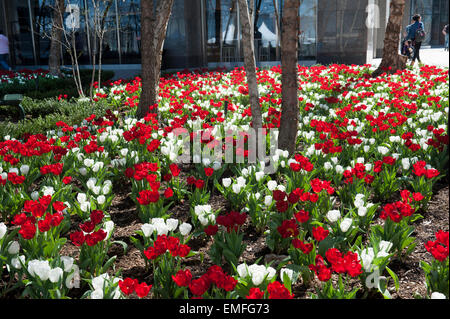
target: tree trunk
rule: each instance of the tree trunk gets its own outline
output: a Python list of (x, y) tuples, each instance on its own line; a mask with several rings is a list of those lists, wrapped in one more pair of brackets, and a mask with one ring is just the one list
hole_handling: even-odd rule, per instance
[(278, 140), (280, 149), (289, 151), (289, 155), (293, 154), (295, 150), (298, 125), (299, 110), (298, 103), (298, 72), (297, 68), (298, 60), (298, 43), (299, 21), (299, 0), (285, 0), (283, 10), (282, 27), (281, 50), (282, 80), (282, 104), (279, 139)]
[(390, 11), (389, 18), (385, 34), (383, 53), (382, 60), (378, 68), (373, 72), (372, 77), (376, 77), (386, 72), (392, 74), (396, 73), (398, 70), (402, 70), (406, 68), (407, 57), (405, 56), (399, 55), (399, 38), (401, 31), (402, 20), (405, 4), (405, 0), (392, 0), (390, 4)]
[(149, 112), (154, 113), (158, 112), (157, 107), (159, 91), (160, 74), (163, 46), (169, 19), (171, 12), (174, 0), (158, 0), (156, 10), (153, 10), (153, 0), (143, 0), (141, 3), (141, 39), (142, 87), (139, 105), (135, 116), (140, 119), (146, 116), (149, 111), (149, 106), (156, 106)]
[(53, 9), (52, 23), (51, 40), (49, 56), (49, 74), (56, 76), (61, 76), (61, 69), (60, 71), (61, 63), (61, 40), (63, 32), (63, 21), (62, 21), (65, 8), (64, 0), (55, 0), (55, 6)]
[[(252, 126), (256, 133), (256, 145), (258, 146), (258, 133), (260, 128), (262, 128), (262, 115), (259, 100), (259, 96), (256, 73), (256, 65), (254, 49), (254, 37), (252, 33), (252, 29), (251, 20), (247, 4), (247, 0), (238, 0), (240, 15), (240, 20), (242, 28), (242, 37), (243, 43), (249, 44), (243, 46), (244, 56), (244, 65), (247, 79), (249, 95), (249, 100), (252, 116)], [(258, 147), (256, 147), (256, 156), (258, 156)]]

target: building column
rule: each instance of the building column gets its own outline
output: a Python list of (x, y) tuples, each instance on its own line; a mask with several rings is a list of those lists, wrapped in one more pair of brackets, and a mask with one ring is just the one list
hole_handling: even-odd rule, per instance
[(366, 25), (367, 13), (366, 9), (370, 0), (361, 0), (357, 1), (349, 0), (318, 0), (318, 7), (317, 54), (317, 62), (323, 64), (337, 63), (341, 64), (364, 64), (368, 62), (368, 42), (369, 38), (368, 29)]

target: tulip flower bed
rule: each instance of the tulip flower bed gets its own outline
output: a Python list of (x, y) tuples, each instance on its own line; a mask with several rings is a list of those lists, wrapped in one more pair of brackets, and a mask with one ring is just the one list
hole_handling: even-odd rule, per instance
[[(0, 295), (10, 298), (190, 298), (260, 299), (401, 298), (449, 298), (448, 245), (448, 70), (428, 66), (374, 79), (370, 78), (371, 66), (332, 65), (328, 66), (299, 67), (299, 98), (300, 112), (296, 153), (292, 154), (267, 146), (268, 161), (252, 163), (247, 139), (242, 145), (232, 138), (233, 153), (243, 155), (245, 161), (229, 163), (195, 153), (184, 164), (178, 160), (186, 155), (180, 146), (199, 138), (202, 151), (221, 144), (223, 132), (230, 129), (241, 135), (250, 129), (251, 117), (244, 71), (238, 68), (230, 72), (180, 73), (162, 78), (159, 104), (160, 120), (150, 114), (139, 122), (133, 117), (139, 100), (140, 82), (138, 78), (130, 82), (117, 81), (96, 91), (96, 100), (111, 106), (104, 117), (92, 115), (77, 127), (58, 121), (54, 131), (47, 134), (28, 134), (20, 141), (5, 137), (0, 144)], [(279, 127), (281, 111), (281, 69), (259, 70), (258, 81), (264, 128), (272, 131)]]

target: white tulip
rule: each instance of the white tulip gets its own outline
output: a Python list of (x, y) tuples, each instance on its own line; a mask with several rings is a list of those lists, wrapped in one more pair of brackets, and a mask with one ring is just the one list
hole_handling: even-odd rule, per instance
[(189, 234), (192, 229), (192, 225), (188, 223), (182, 223), (179, 228), (179, 230), (181, 234), (181, 235), (185, 236)]
[(344, 218), (342, 222), (340, 223), (340, 227), (341, 231), (345, 233), (346, 232), (348, 231), (353, 221), (351, 218)]
[(22, 264), (25, 264), (25, 256), (23, 255), (18, 256), (20, 257), (15, 257), (11, 259), (11, 265), (16, 269), (20, 269), (22, 268)]
[(222, 181), (223, 186), (226, 188), (227, 188), (231, 185), (232, 181), (230, 178), (223, 178)]
[(56, 267), (56, 268), (50, 270), (48, 275), (50, 282), (54, 283), (58, 283), (60, 279), (61, 279), (63, 275), (63, 271), (60, 267)]
[(61, 256), (61, 258), (60, 258), (64, 265), (64, 272), (71, 272), (73, 266), (74, 260), (72, 257), (66, 256)]
[(432, 293), (430, 298), (433, 299), (447, 299), (447, 297), (443, 294), (439, 292), (434, 292)]
[(6, 225), (2, 222), (1, 224), (0, 222), (0, 240), (4, 237), (7, 231), (7, 229)]
[(35, 191), (33, 191), (30, 196), (32, 199), (33, 200), (37, 200), (39, 197), (39, 192)]
[(332, 210), (328, 212), (327, 215), (328, 220), (332, 223), (335, 223), (341, 216), (340, 211), (338, 210)]
[(272, 202), (272, 196), (268, 195), (266, 197), (265, 195), (264, 202), (265, 206), (270, 206)]
[(101, 195), (97, 197), (97, 202), (99, 205), (103, 205), (105, 203), (106, 199), (104, 195)]
[(293, 278), (293, 270), (291, 269), (286, 268), (282, 268), (280, 271), (280, 275), (281, 279), (283, 282), (284, 284), (284, 274), (286, 274), (291, 282), (292, 282)]
[(103, 291), (101, 290), (96, 290), (92, 291), (92, 292), (90, 296), (91, 299), (103, 299), (104, 295)]
[(177, 228), (179, 221), (176, 219), (170, 218), (166, 220), (166, 224), (168, 228), (169, 231), (175, 231), (176, 227)]
[(141, 229), (145, 237), (150, 237), (153, 233), (155, 231), (155, 227), (151, 224), (146, 223), (141, 226)]
[(23, 175), (27, 175), (29, 171), (30, 167), (27, 165), (22, 165), (20, 169), (20, 170), (22, 174)]
[(86, 202), (87, 198), (86, 194), (84, 193), (78, 193), (77, 196), (77, 200), (80, 204)]
[(10, 243), (8, 247), (8, 252), (9, 254), (14, 255), (18, 254), (20, 250), (20, 245), (18, 241), (14, 241)]
[(358, 216), (363, 217), (367, 214), (367, 207), (361, 206), (358, 209)]
[(87, 158), (85, 159), (84, 159), (83, 163), (86, 167), (90, 167), (94, 165), (95, 161), (92, 159)]
[(267, 186), (270, 191), (274, 191), (275, 190), (277, 186), (277, 182), (272, 180), (270, 181), (268, 181)]

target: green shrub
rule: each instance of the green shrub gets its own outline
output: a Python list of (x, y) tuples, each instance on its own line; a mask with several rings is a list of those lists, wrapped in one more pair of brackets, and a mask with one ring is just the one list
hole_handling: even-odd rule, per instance
[[(0, 97), (2, 97), (6, 94), (21, 94), (36, 99), (41, 99), (59, 96), (61, 94), (67, 94), (69, 98), (72, 97), (78, 97), (78, 93), (74, 81), (72, 77), (67, 77), (63, 78), (53, 79), (42, 78), (30, 80), (23, 84), (16, 83), (0, 84)], [(88, 94), (89, 88), (91, 82), (92, 70), (84, 69), (80, 71), (81, 82), (82, 81), (85, 94)], [(102, 82), (112, 79), (115, 71), (107, 70), (102, 72)], [(66, 71), (65, 74), (69, 74)]]
[[(57, 129), (55, 124), (59, 121), (63, 121), (69, 125), (80, 125), (84, 119), (88, 117), (92, 114), (103, 115), (108, 107), (106, 103), (75, 102), (67, 101), (58, 101), (56, 98), (43, 100), (33, 100), (29, 98), (24, 98), (22, 105), (24, 107), (27, 118), (16, 123), (8, 122), (0, 122), (0, 134), (1, 138), (8, 135), (19, 140), (25, 133), (36, 134), (40, 133), (44, 134), (48, 131)], [(30, 119), (29, 114), (37, 116)]]

